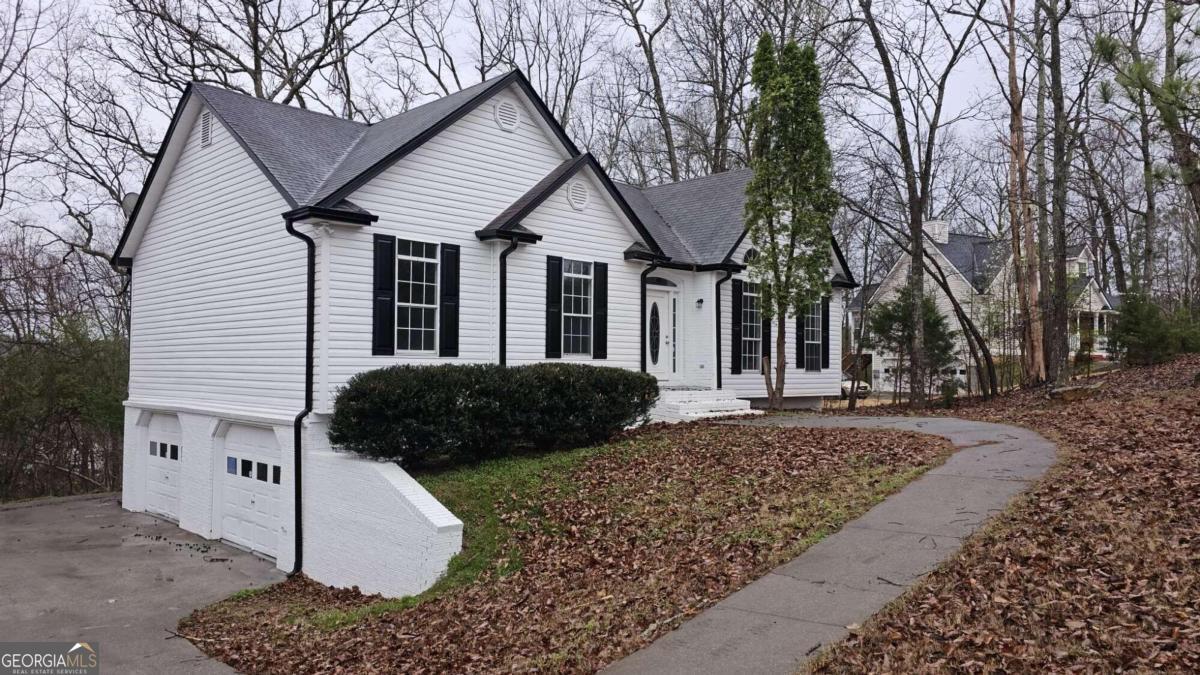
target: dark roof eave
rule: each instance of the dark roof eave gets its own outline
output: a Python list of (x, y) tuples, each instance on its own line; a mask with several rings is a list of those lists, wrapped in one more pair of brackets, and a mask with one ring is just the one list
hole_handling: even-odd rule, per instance
[(168, 128), (163, 137), (134, 206), (128, 217), (117, 246), (110, 260), (114, 267), (132, 268), (133, 257), (121, 255), (142, 208), (148, 188), (154, 181), (168, 147), (169, 142), (177, 127), (187, 103), (194, 89), (190, 82), (186, 87), (172, 114)]
[(290, 221), (296, 221), (308, 219), (315, 219), (330, 220), (342, 223), (358, 225), (368, 225), (379, 220), (379, 216), (363, 211), (353, 211), (317, 206), (303, 206), (281, 214), (284, 219)]
[(514, 241), (525, 243), (534, 244), (541, 240), (543, 236), (528, 230), (521, 231), (513, 230), (490, 230), (484, 229), (475, 232), (475, 236), (481, 241), (491, 241), (495, 240)]

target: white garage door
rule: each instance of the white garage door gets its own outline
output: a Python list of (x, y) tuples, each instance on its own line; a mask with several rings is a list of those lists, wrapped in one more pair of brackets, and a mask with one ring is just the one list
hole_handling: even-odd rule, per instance
[(277, 547), (280, 516), (280, 494), (282, 479), (281, 453), (273, 432), (268, 429), (233, 424), (227, 433), (225, 441), (225, 470), (221, 492), (221, 530), (222, 538), (248, 549), (273, 557), (277, 555)]
[(151, 417), (148, 429), (148, 449), (149, 455), (147, 471), (147, 510), (177, 521), (179, 517), (180, 489), (180, 466), (182, 453), (180, 428), (178, 418), (173, 415), (156, 414)]

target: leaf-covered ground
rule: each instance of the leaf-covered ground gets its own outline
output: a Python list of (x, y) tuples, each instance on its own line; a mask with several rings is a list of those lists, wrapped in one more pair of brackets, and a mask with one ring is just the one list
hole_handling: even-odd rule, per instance
[(524, 671), (590, 672), (646, 644), (694, 614), (803, 550), (943, 458), (950, 446), (930, 437), (894, 432), (780, 429), (691, 424), (647, 430), (598, 450), (578, 451), (562, 459), (513, 459), (424, 480), (433, 492), (461, 514), (469, 534), (465, 553), (453, 564), (450, 579), (418, 602), (396, 603), (295, 578), (258, 593), (241, 595), (196, 612), (179, 626), (200, 648), (243, 672), (394, 672), (417, 673)]
[(1186, 357), (1161, 366), (1123, 371), (1106, 376), (1095, 399), (1057, 404), (1029, 391), (995, 401), (964, 406), (947, 414), (1029, 427), (1060, 443), (1060, 463), (998, 522), (965, 545), (959, 556), (822, 658), (815, 670), (845, 672), (1200, 672), (1200, 386), (1200, 357)]

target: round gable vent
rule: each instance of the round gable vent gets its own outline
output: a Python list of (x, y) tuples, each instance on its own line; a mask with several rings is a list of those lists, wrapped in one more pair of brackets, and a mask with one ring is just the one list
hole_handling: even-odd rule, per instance
[(520, 109), (517, 104), (510, 100), (502, 100), (495, 104), (494, 111), (495, 121), (500, 128), (507, 131), (515, 131), (521, 120), (521, 114)]
[(573, 208), (578, 211), (582, 211), (587, 206), (590, 196), (590, 192), (586, 184), (583, 181), (577, 180), (569, 184), (567, 190), (567, 195), (568, 201)]

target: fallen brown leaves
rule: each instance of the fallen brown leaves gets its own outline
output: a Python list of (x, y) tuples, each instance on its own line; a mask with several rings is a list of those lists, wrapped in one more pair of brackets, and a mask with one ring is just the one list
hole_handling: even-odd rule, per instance
[(1193, 385), (1200, 368), (1200, 357), (1189, 357), (1156, 367), (1124, 371), (1105, 377), (1093, 399), (1068, 403), (1049, 402), (1039, 393), (1026, 392), (953, 410), (952, 415), (1028, 426), (1061, 443), (1061, 462), (1028, 496), (986, 532), (968, 542), (956, 558), (820, 661), (816, 670), (846, 672), (909, 672), (932, 671), (1005, 672), (1200, 671), (1200, 389)]
[(512, 530), (523, 564), (514, 571), (495, 565), (474, 582), (406, 610), (369, 616), (338, 630), (323, 630), (304, 619), (319, 610), (356, 608), (379, 600), (350, 591), (332, 589), (303, 578), (292, 579), (253, 597), (226, 601), (192, 614), (179, 628), (203, 650), (245, 673), (392, 672), (419, 673), (522, 671), (589, 672), (631, 652), (805, 548), (824, 533), (865, 511), (872, 503), (942, 457), (949, 446), (917, 435), (889, 432), (778, 429), (692, 424), (649, 430), (586, 460), (564, 480), (547, 481), (537, 493), (501, 514)]

